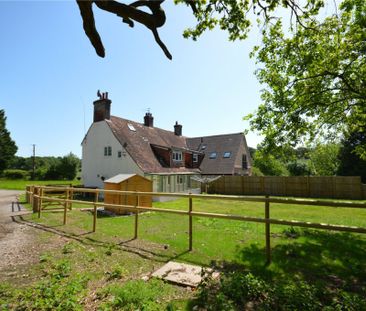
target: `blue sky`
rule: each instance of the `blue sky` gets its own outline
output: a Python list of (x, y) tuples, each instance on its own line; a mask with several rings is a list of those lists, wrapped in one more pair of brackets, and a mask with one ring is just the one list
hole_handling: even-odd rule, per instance
[[(260, 87), (254, 75), (255, 61), (249, 58), (249, 53), (254, 45), (260, 43), (260, 38), (253, 32), (249, 39), (241, 42), (228, 42), (226, 33), (219, 30), (206, 33), (196, 42), (182, 38), (184, 28), (195, 25), (190, 9), (183, 5), (176, 6), (169, 0), (163, 5), (167, 15), (166, 25), (158, 32), (173, 56), (173, 60), (169, 61), (155, 42), (150, 31), (136, 23), (134, 28), (130, 28), (116, 16), (94, 8), (97, 28), (102, 38), (106, 51), (105, 59), (98, 57), (84, 33), (78, 7), (74, 1), (8, 1), (0, 1), (0, 35), (1, 39), (0, 60), (1, 64), (0, 87), (0, 109), (4, 109), (7, 117), (7, 127), (17, 144), (19, 156), (31, 156), (32, 144), (36, 144), (37, 155), (61, 156), (71, 152), (81, 157), (81, 141), (92, 121), (93, 105), (97, 90), (108, 91), (112, 103), (111, 114), (140, 122), (149, 107), (154, 117), (154, 125), (171, 131), (176, 120), (183, 125), (183, 135), (190, 137), (241, 132), (249, 126), (242, 120), (243, 116), (254, 111), (260, 102)], [(254, 148), (261, 139), (251, 132), (247, 137), (248, 144)]]

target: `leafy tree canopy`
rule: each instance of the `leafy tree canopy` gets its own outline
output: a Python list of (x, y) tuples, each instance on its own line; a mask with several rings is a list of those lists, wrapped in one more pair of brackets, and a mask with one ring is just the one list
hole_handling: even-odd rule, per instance
[[(230, 40), (245, 39), (248, 35), (253, 17), (253, 13), (261, 17), (261, 24), (265, 24), (273, 18), (274, 18), (276, 9), (283, 8), (291, 12), (297, 23), (301, 24), (306, 20), (310, 18), (318, 12), (319, 8), (323, 6), (323, 0), (303, 0), (300, 5), (298, 0), (193, 0), (175, 0), (175, 4), (185, 4), (191, 8), (197, 23), (195, 27), (187, 29), (184, 33), (184, 37), (190, 37), (196, 40), (204, 31), (212, 29), (217, 26), (224, 30), (228, 31)], [(162, 6), (164, 0), (142, 0), (133, 2), (129, 4), (112, 0), (76, 0), (79, 7), (81, 16), (83, 21), (83, 27), (86, 34), (94, 48), (97, 54), (101, 57), (105, 57), (105, 50), (100, 36), (96, 28), (93, 10), (93, 3), (97, 8), (116, 15), (126, 24), (130, 27), (134, 27), (135, 22), (139, 23), (151, 31), (157, 44), (160, 46), (166, 56), (171, 60), (172, 56), (160, 37), (157, 29), (165, 25), (166, 19), (166, 15)]]
[(327, 144), (317, 144), (317, 146), (309, 151), (309, 156), (310, 160), (309, 167), (310, 165), (311, 174), (317, 176), (334, 176), (337, 174), (340, 163), (338, 155), (340, 149), (340, 145), (335, 143), (329, 143)]
[[(71, 153), (67, 155), (62, 157), (35, 157), (35, 174), (34, 178), (37, 180), (73, 180), (76, 176), (81, 163), (80, 159), (76, 156)], [(24, 158), (22, 157), (14, 157), (9, 166), (12, 170), (24, 170), (30, 174), (33, 168), (33, 157)]]
[(365, 143), (366, 139), (366, 131), (362, 132), (354, 132), (348, 133), (342, 141), (342, 145), (339, 154), (339, 163), (338, 174), (342, 176), (361, 176), (363, 183), (366, 183), (366, 160), (360, 158), (360, 157), (355, 151), (357, 147)]
[[(344, 0), (340, 5), (338, 13), (325, 18), (308, 19), (303, 23), (303, 27), (293, 28), (288, 33), (284, 33), (281, 20), (277, 20), (273, 25), (263, 31), (263, 43), (261, 47), (256, 47), (252, 56), (256, 56), (258, 64), (262, 67), (256, 73), (260, 82), (266, 86), (262, 93), (262, 102), (255, 114), (247, 116), (253, 129), (258, 131), (265, 137), (264, 145), (273, 151), (276, 147), (286, 144), (294, 146), (301, 142), (314, 140), (315, 137), (336, 137), (346, 129), (355, 132), (365, 131), (366, 123), (366, 0)], [(366, 140), (358, 145), (356, 152), (366, 159)]]
[(7, 168), (10, 162), (14, 157), (14, 156), (17, 151), (17, 147), (14, 141), (11, 139), (9, 131), (6, 128), (6, 119), (4, 110), (0, 110), (0, 172)]
[(254, 161), (255, 173), (256, 176), (263, 175), (261, 174), (268, 176), (288, 176), (289, 174), (288, 170), (286, 168), (284, 163), (280, 160), (276, 158), (271, 154), (265, 153), (262, 149), (258, 149), (255, 153)]

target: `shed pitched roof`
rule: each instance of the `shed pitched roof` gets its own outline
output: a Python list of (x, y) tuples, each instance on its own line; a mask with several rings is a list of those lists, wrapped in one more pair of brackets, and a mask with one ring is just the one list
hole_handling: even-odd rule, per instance
[(137, 174), (118, 174), (104, 181), (106, 183), (115, 183), (117, 184), (122, 182), (136, 175)]

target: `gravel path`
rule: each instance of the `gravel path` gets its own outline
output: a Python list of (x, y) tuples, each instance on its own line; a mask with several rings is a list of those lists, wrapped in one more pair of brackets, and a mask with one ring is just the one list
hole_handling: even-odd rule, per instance
[(17, 196), (24, 191), (8, 190), (0, 190), (0, 270), (0, 280), (17, 273), (16, 268), (17, 266), (27, 264), (31, 262), (33, 256), (30, 256), (31, 253), (34, 229), (24, 224), (18, 223), (14, 221), (14, 217), (28, 212), (23, 210), (19, 211), (17, 204), (14, 204), (14, 211), (12, 211), (12, 202), (17, 202)]

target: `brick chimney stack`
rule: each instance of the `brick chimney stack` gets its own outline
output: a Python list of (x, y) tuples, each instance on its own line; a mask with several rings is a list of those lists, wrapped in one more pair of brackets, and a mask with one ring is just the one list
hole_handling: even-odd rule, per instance
[(153, 127), (153, 121), (154, 119), (151, 113), (149, 112), (147, 112), (144, 117), (144, 125), (148, 127)]
[(177, 120), (174, 126), (174, 134), (178, 136), (182, 136), (182, 125), (178, 124)]
[(99, 97), (99, 99), (93, 102), (94, 107), (94, 111), (93, 122), (97, 122), (105, 120), (110, 120), (110, 109), (111, 103), (112, 101), (108, 99), (108, 92), (104, 93), (100, 93), (99, 89), (97, 94)]

